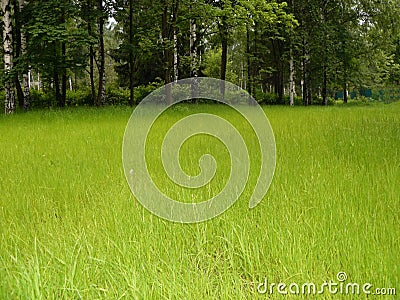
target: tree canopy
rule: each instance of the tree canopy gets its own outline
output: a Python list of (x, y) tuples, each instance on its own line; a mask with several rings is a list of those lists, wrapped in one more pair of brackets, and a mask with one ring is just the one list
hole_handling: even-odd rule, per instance
[(65, 1), (47, 0), (2, 0), (3, 47), (3, 70), (2, 83), (5, 89), (5, 106), (8, 113), (14, 110), (17, 95), (19, 105), (29, 109), (29, 89), (38, 89), (43, 93), (53, 95), (58, 106), (68, 105), (66, 98), (68, 90), (90, 90), (87, 104), (103, 105), (107, 103), (106, 88), (130, 90), (129, 101), (131, 106), (141, 100), (135, 98), (134, 89), (166, 83), (182, 78), (194, 76), (209, 76), (231, 81), (245, 89), (260, 101), (267, 99), (278, 104), (286, 103), (285, 99), (290, 95), (292, 105), (294, 95), (306, 105), (318, 102), (327, 104), (328, 100), (341, 92), (345, 103), (351, 91), (388, 87), (398, 87), (400, 80), (400, 22), (397, 17), (400, 12), (399, 1), (358, 0), (292, 0), (286, 1), (238, 0), (155, 0), (117, 0), (113, 1), (93, 0)]

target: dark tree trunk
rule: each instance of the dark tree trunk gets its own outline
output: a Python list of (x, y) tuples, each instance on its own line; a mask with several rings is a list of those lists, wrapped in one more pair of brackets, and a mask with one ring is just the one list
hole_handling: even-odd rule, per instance
[[(55, 80), (57, 98), (58, 106), (63, 108), (66, 104), (66, 91), (67, 87), (66, 68), (66, 45), (65, 41), (61, 41), (61, 65), (57, 65), (59, 64), (57, 57), (57, 55), (55, 60), (57, 66), (55, 69), (56, 73)], [(62, 14), (60, 20), (61, 24), (65, 24), (65, 11), (62, 11)], [(59, 69), (61, 69), (61, 89), (60, 91), (59, 74)], [(56, 42), (56, 45), (55, 50), (58, 54), (58, 46)]]
[(221, 65), (220, 69), (221, 69), (220, 79), (222, 80), (226, 80), (227, 63), (228, 49), (228, 31), (226, 21), (224, 18), (220, 27), (221, 43), (222, 50), (221, 59)]
[(133, 106), (135, 101), (134, 96), (134, 61), (133, 44), (134, 40), (133, 19), (133, 12), (134, 14), (133, 5), (133, 0), (129, 0), (129, 52), (129, 81), (130, 95), (129, 102), (130, 106)]
[(346, 79), (343, 84), (343, 93), (344, 93), (343, 97), (344, 103), (348, 103), (347, 88), (347, 84)]
[[(24, 111), (28, 111), (30, 107), (30, 91), (28, 74), (29, 64), (27, 61), (26, 52), (27, 54), (27, 43), (25, 31), (25, 28), (23, 24), (18, 24), (18, 28), (17, 32), (18, 36), (17, 48), (17, 56), (21, 55), (24, 56), (24, 60), (22, 62), (22, 88), (18, 81), (17, 88), (21, 88), (23, 100), (22, 99), (23, 107)], [(19, 19), (20, 12), (24, 9), (25, 5), (25, 0), (19, 0), (18, 3), (19, 8), (17, 10), (17, 6), (15, 3), (15, 11), (14, 13), (17, 20)], [(18, 94), (19, 99), (21, 96), (21, 94)], [(20, 91), (17, 92), (20, 93)], [(19, 82), (19, 77), (18, 80)], [(21, 105), (21, 100), (20, 103)]]
[(57, 67), (57, 66), (55, 63), (53, 77), (55, 89), (55, 93), (57, 104), (59, 107), (63, 107), (62, 96), (61, 98), (60, 88), (59, 75)]
[(171, 92), (172, 92), (170, 87), (168, 84), (171, 83), (171, 58), (170, 43), (170, 39), (168, 21), (169, 10), (168, 9), (168, 4), (166, 0), (163, 0), (163, 4), (162, 25), (162, 36), (164, 48), (164, 75), (165, 85), (166, 83), (168, 85), (166, 89), (166, 104), (168, 105), (172, 103), (172, 96)]
[(66, 46), (65, 42), (62, 42), (61, 46), (62, 50), (62, 73), (61, 92), (61, 96), (62, 106), (65, 106), (66, 102), (67, 81), (66, 66)]
[[(89, 72), (90, 82), (91, 92), (92, 102), (93, 104), (97, 103), (96, 97), (97, 98), (96, 94), (94, 78), (94, 52), (93, 45), (90, 45), (89, 48)], [(92, 30), (92, 22), (89, 18), (88, 23), (88, 35), (91, 37), (93, 33)]]
[[(21, 35), (20, 24), (17, 23), (20, 18), (19, 14), (18, 1), (14, 0), (12, 1), (14, 8), (14, 18), (16, 22), (16, 26), (13, 27), (14, 47), (15, 51), (14, 52), (14, 57), (17, 61), (20, 56), (21, 52)], [(19, 75), (21, 74), (15, 74), (14, 77), (14, 85), (16, 89), (17, 95), (18, 105), (21, 110), (24, 106), (24, 95), (19, 79)]]
[(53, 82), (55, 94), (56, 101), (58, 107), (62, 107), (64, 106), (63, 104), (62, 97), (60, 89), (59, 67), (59, 55), (58, 51), (59, 51), (57, 42), (53, 41), (54, 53), (54, 57), (53, 76)]
[(16, 73), (15, 77), (14, 82), (17, 94), (18, 104), (19, 108), (24, 108), (24, 93), (20, 83), (18, 75)]
[(228, 29), (226, 17), (222, 17), (221, 19), (221, 23), (219, 25), (219, 30), (221, 41), (221, 45), (222, 51), (221, 55), (220, 76), (221, 81), (220, 90), (223, 98), (225, 94), (225, 84), (227, 67), (228, 49)]
[(101, 106), (105, 104), (105, 97), (106, 99), (105, 90), (105, 59), (104, 36), (104, 25), (105, 21), (103, 4), (103, 0), (98, 0), (98, 8), (100, 15), (98, 19), (99, 29), (99, 63), (98, 67), (99, 79), (98, 92), (96, 104), (97, 106)]
[(323, 84), (322, 91), (323, 105), (327, 106), (328, 102), (327, 93), (327, 72), (326, 65), (323, 65)]

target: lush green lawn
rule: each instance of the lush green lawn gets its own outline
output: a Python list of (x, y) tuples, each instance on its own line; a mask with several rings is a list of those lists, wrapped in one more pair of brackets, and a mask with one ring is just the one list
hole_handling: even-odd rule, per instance
[[(161, 220), (144, 209), (131, 195), (123, 173), (121, 158), (121, 147), (125, 126), (131, 112), (129, 108), (81, 109), (62, 111), (40, 111), (0, 118), (0, 299), (78, 299), (108, 298), (113, 299), (251, 299), (258, 296), (265, 299), (269, 295), (258, 295), (256, 286), (266, 278), (271, 283), (313, 283), (319, 285), (326, 281), (336, 281), (337, 272), (346, 272), (349, 278), (346, 282), (370, 283), (375, 287), (395, 287), (400, 292), (400, 104), (359, 107), (298, 108), (280, 107), (264, 108), (275, 131), (278, 159), (274, 180), (266, 197), (254, 210), (247, 209), (251, 184), (236, 204), (222, 216), (200, 224), (184, 225)], [(235, 120), (236, 116), (221, 106), (183, 106), (164, 118), (165, 124), (192, 111), (218, 112)], [(198, 155), (210, 146), (197, 137), (182, 158), (189, 172), (196, 172)], [(197, 195), (213, 194), (224, 181), (223, 170), (216, 185)], [(174, 187), (160, 176), (158, 184), (174, 194)], [(224, 148), (216, 143), (215, 155), (223, 160)], [(340, 299), (340, 295), (330, 295), (326, 292), (322, 297)], [(252, 174), (257, 172), (257, 166), (253, 166)], [(279, 298), (276, 291), (271, 298)]]

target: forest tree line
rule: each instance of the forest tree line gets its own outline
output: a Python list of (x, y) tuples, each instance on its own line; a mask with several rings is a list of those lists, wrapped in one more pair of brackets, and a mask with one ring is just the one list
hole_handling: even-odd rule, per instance
[(284, 104), (286, 98), (292, 106), (297, 98), (304, 105), (312, 104), (316, 98), (325, 106), (336, 91), (342, 91), (346, 103), (349, 91), (388, 86), (397, 87), (400, 82), (400, 1), (360, 0), (291, 0), (287, 2), (259, 0), (76, 0), (69, 1), (48, 0), (2, 0), (3, 56), (3, 76), (5, 112), (9, 114), (15, 111), (17, 105), (26, 110), (31, 107), (31, 93), (35, 88), (54, 98), (57, 106), (62, 107), (67, 105), (67, 90), (88, 90), (91, 105), (101, 106), (107, 103), (106, 88), (123, 89), (129, 93), (129, 104), (134, 105), (141, 99), (135, 99), (135, 88), (167, 84), (183, 78), (198, 76), (208, 76), (230, 81), (245, 89), (258, 100), (272, 96), (275, 104)]

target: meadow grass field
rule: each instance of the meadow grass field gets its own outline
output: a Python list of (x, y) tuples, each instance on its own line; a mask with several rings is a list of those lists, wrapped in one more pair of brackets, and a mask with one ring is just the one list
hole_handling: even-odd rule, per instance
[[(396, 288), (399, 296), (400, 289), (400, 104), (395, 104), (352, 107), (263, 107), (275, 133), (277, 156), (275, 176), (267, 195), (255, 209), (248, 209), (248, 197), (256, 179), (257, 165), (252, 165), (250, 181), (242, 196), (227, 212), (209, 221), (197, 224), (172, 223), (152, 215), (132, 196), (124, 176), (121, 153), (124, 130), (132, 109), (124, 107), (99, 109), (85, 108), (35, 111), (0, 117), (0, 299), (286, 299), (277, 292), (260, 294), (257, 287), (267, 279), (269, 283), (314, 283), (318, 286), (327, 281), (339, 282), (336, 275), (342, 271), (348, 275), (346, 282), (373, 284), (372, 293), (378, 288)], [(222, 169), (208, 188), (190, 196), (200, 202), (203, 196), (215, 195), (223, 186), (227, 164), (224, 146), (217, 143), (211, 149), (206, 137), (196, 137), (183, 148), (182, 163), (188, 172), (197, 173), (199, 153), (213, 152)], [(181, 105), (164, 116), (160, 121), (155, 140), (162, 136), (162, 128), (188, 113), (203, 111), (222, 115), (235, 121), (237, 116), (221, 105)], [(319, 295), (293, 295), (289, 298), (365, 299), (367, 295), (349, 296), (326, 293)], [(154, 177), (160, 187), (173, 196), (181, 193), (159, 171)], [(150, 157), (150, 168), (156, 172), (161, 165)], [(395, 297), (370, 295), (371, 299), (391, 299)], [(242, 134), (246, 136), (246, 127), (238, 122)]]

